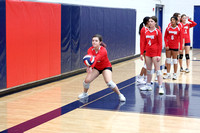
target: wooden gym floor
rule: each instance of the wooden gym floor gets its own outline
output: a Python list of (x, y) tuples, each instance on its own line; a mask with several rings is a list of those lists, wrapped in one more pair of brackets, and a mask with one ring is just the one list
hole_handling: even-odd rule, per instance
[[(111, 91), (104, 82), (101, 74), (93, 83), (92, 81), (89, 92), (89, 98), (80, 101), (76, 98), (82, 91), (82, 83), (87, 73), (82, 74), (58, 81), (6, 96), (0, 98), (0, 132), (3, 133), (65, 133), (145, 133), (200, 133), (200, 73), (200, 49), (193, 49), (190, 53), (191, 60), (190, 73), (178, 72), (178, 79), (174, 81), (170, 79), (162, 81), (165, 89), (165, 95), (162, 96), (158, 95), (158, 85), (156, 81), (154, 81), (154, 90), (149, 92), (139, 90), (140, 85), (136, 84), (136, 76), (139, 75), (143, 62), (138, 58), (113, 65), (113, 81), (117, 84), (121, 91), (126, 97), (128, 101), (120, 103), (116, 94)], [(164, 64), (165, 56), (163, 52), (162, 64)], [(185, 56), (183, 61), (185, 69)]]

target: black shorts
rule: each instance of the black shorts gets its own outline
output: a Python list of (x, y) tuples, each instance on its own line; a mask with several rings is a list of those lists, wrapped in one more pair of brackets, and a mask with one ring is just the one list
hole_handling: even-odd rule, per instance
[(169, 50), (175, 51), (179, 51), (179, 49), (173, 49), (169, 48)]
[(190, 43), (185, 43), (185, 46), (190, 46)]
[(112, 67), (107, 67), (102, 70), (99, 70), (97, 68), (93, 67), (97, 70), (98, 70), (99, 74), (102, 74), (103, 71), (106, 70), (106, 69), (111, 71), (112, 73)]

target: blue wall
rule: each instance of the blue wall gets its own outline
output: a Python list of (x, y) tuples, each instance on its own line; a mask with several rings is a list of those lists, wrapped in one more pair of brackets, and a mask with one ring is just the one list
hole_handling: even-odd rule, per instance
[(6, 88), (6, 15), (5, 0), (0, 0), (0, 89), (5, 88)]
[(200, 36), (199, 38), (200, 32), (200, 26), (199, 25), (200, 19), (199, 15), (200, 17), (200, 6), (194, 6), (194, 20), (197, 24), (198, 25), (194, 27), (193, 34), (193, 48), (200, 48), (199, 41), (200, 43)]
[(82, 61), (82, 57), (87, 53), (87, 49), (92, 46), (91, 43), (91, 39), (94, 34), (100, 34), (103, 36), (103, 40), (107, 45), (108, 55), (110, 60), (118, 59), (135, 54), (135, 42), (136, 20), (136, 11), (132, 9), (128, 9), (106, 8), (97, 7), (81, 6), (76, 6), (62, 5), (61, 12), (61, 46), (61, 71), (62, 73), (81, 68), (85, 67)]

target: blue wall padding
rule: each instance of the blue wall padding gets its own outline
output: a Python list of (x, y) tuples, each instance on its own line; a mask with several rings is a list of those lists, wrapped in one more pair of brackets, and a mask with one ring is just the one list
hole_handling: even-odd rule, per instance
[(108, 55), (110, 60), (113, 60), (136, 54), (135, 53), (135, 42), (136, 20), (136, 10), (132, 9), (104, 8), (100, 7), (78, 6), (62, 5), (61, 12), (61, 42), (62, 40), (61, 47), (61, 71), (62, 73), (74, 70), (85, 67), (82, 61), (82, 57), (87, 53), (87, 49), (92, 46), (91, 41), (93, 35), (97, 33), (103, 35), (103, 40), (107, 45)]
[(199, 25), (200, 19), (199, 15), (200, 17), (200, 6), (194, 6), (194, 20), (197, 24), (198, 25), (194, 27), (193, 34), (193, 48), (198, 48), (199, 50), (200, 46), (199, 44), (200, 40), (200, 36), (199, 38), (200, 32), (200, 26)]
[(6, 83), (6, 77), (7, 79), (6, 74), (6, 13), (5, 4), (5, 0), (0, 0), (0, 89), (5, 88), (6, 88), (7, 84)]
[(72, 6), (66, 5), (61, 5), (61, 73), (62, 73), (66, 72), (71, 71), (71, 10)]
[(71, 60), (72, 70), (75, 70), (80, 68), (80, 63), (84, 63), (82, 61), (82, 59), (80, 59), (80, 7), (74, 6), (72, 6), (72, 10), (71, 13), (72, 11), (71, 20), (71, 49), (72, 47), (71, 56), (72, 57)]

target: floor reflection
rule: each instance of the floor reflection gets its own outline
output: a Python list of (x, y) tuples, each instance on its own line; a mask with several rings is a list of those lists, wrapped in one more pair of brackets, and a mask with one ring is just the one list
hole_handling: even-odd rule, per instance
[(139, 89), (141, 86), (135, 84), (133, 85), (128, 86), (122, 89), (121, 92), (125, 95), (127, 99), (126, 103), (120, 103), (117, 99), (117, 97), (115, 93), (111, 94), (83, 107), (84, 108), (91, 108), (107, 110), (117, 110), (122, 111), (135, 112), (152, 114), (169, 115), (176, 116), (195, 117), (199, 117), (200, 119), (200, 114), (198, 110), (200, 109), (200, 104), (196, 102), (200, 100), (200, 89), (196, 89), (200, 87), (200, 85), (187, 84), (175, 83), (164, 83), (164, 87), (165, 93), (164, 95), (159, 95), (158, 90), (159, 90), (158, 85), (156, 82), (152, 85), (154, 89), (151, 91), (140, 91)]

